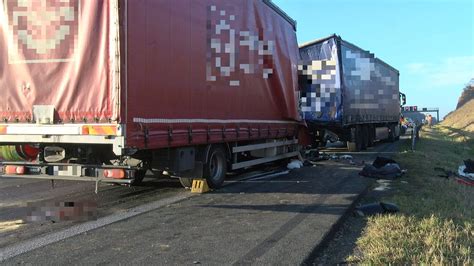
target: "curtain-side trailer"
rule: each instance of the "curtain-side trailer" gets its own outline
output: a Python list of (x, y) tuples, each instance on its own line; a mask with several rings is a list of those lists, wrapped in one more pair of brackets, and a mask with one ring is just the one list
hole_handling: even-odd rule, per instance
[(81, 0), (41, 1), (1, 0), (0, 9), (0, 138), (1, 174), (5, 177), (84, 180), (130, 184), (141, 181), (147, 169), (165, 170), (181, 177), (182, 185), (189, 186), (192, 178), (205, 177), (212, 188), (221, 186), (227, 170), (238, 169), (298, 155), (297, 133), (300, 121), (298, 110), (298, 92), (296, 23), (272, 2), (267, 0), (222, 1), (218, 0), (118, 0), (90, 1)]
[(336, 140), (347, 141), (350, 151), (358, 151), (373, 145), (375, 140), (387, 139), (394, 140), (400, 136), (400, 108), (399, 71), (387, 64), (370, 53), (344, 40), (335, 34), (326, 38), (314, 41), (300, 46), (300, 62), (299, 66), (301, 95), (300, 106), (303, 118), (306, 122), (312, 135), (317, 142), (324, 142), (328, 140)]

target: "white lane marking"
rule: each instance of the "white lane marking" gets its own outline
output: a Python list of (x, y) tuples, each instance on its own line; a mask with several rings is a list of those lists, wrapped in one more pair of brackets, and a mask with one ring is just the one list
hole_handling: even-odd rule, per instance
[(254, 181), (259, 180), (268, 179), (279, 176), (289, 174), (290, 171), (286, 170), (288, 171), (279, 172), (272, 174), (267, 175), (255, 178), (251, 178), (244, 181)]
[(60, 241), (86, 232), (106, 226), (113, 223), (117, 222), (155, 210), (168, 205), (176, 203), (183, 200), (195, 196), (191, 194), (187, 193), (172, 197), (160, 200), (130, 209), (120, 213), (110, 215), (96, 220), (73, 226), (69, 228), (53, 233), (31, 239), (0, 249), (0, 262), (1, 262), (22, 254)]
[(242, 178), (234, 180), (227, 181), (225, 182), (226, 186), (238, 183), (255, 180), (266, 179), (282, 175), (288, 174), (290, 172), (288, 171), (283, 171), (281, 172), (272, 172), (271, 174), (257, 173), (253, 174), (249, 176), (246, 176)]
[(261, 181), (255, 180), (257, 181), (251, 180), (247, 180), (245, 181), (241, 181), (238, 183), (308, 183), (311, 181), (303, 181), (291, 180), (293, 181), (285, 180), (277, 180)]

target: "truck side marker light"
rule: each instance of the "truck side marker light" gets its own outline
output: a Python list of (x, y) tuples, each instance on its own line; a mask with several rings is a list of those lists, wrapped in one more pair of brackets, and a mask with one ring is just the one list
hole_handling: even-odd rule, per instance
[(116, 136), (117, 134), (117, 127), (115, 126), (100, 126), (88, 125), (84, 125), (86, 126), (82, 126), (82, 134), (85, 135), (89, 135), (108, 136)]
[(125, 171), (122, 169), (108, 169), (103, 171), (103, 174), (105, 178), (123, 179), (125, 178)]
[(4, 135), (7, 134), (7, 126), (0, 126), (0, 135)]
[(192, 183), (191, 192), (194, 193), (199, 193), (199, 194), (208, 192), (210, 190), (206, 180), (204, 179), (194, 179)]

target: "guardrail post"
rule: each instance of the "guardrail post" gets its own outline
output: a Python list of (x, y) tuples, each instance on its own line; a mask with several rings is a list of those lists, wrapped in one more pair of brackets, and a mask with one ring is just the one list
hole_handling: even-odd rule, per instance
[(422, 125), (417, 125), (415, 124), (412, 128), (411, 140), (412, 140), (411, 150), (414, 151), (416, 150), (416, 142), (418, 138), (419, 140), (419, 132), (421, 129)]

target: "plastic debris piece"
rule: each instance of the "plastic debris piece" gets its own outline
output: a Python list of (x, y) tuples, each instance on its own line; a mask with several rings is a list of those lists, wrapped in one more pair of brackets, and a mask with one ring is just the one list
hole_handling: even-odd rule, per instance
[(470, 173), (474, 174), (474, 160), (470, 159), (464, 161), (466, 167), (464, 171), (464, 172), (469, 174)]
[(459, 176), (464, 177), (473, 181), (474, 181), (474, 173), (470, 173), (466, 172), (466, 167), (465, 165), (461, 165), (460, 167), (459, 165), (458, 172)]
[(372, 215), (381, 214), (396, 213), (400, 211), (398, 206), (392, 203), (388, 203), (381, 202), (377, 203), (372, 203), (363, 205), (356, 208), (355, 213), (360, 216), (368, 216)]
[(295, 169), (299, 169), (303, 167), (303, 162), (302, 162), (298, 160), (292, 160), (287, 166), (288, 169), (291, 170)]
[(350, 155), (344, 155), (339, 157), (341, 158), (339, 159), (346, 160), (351, 160), (354, 158)]

